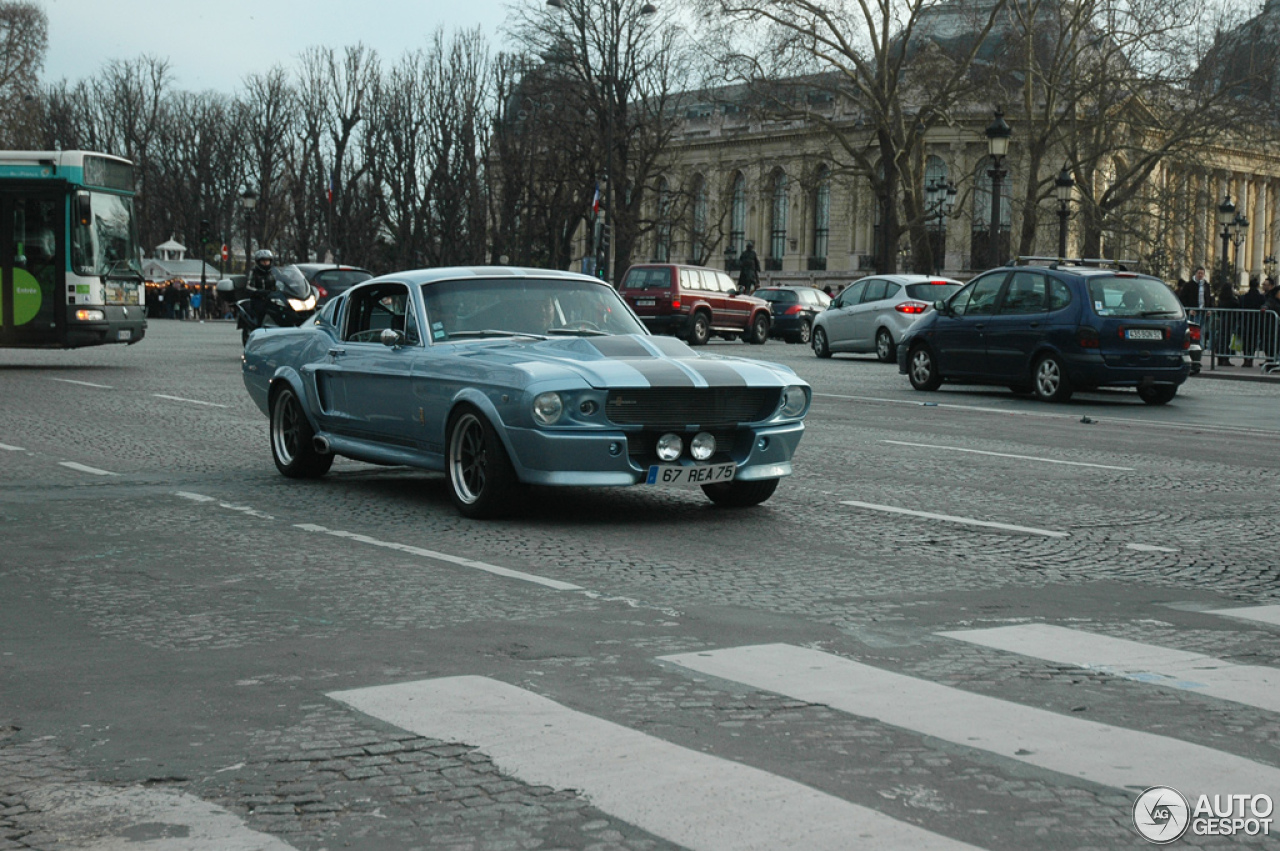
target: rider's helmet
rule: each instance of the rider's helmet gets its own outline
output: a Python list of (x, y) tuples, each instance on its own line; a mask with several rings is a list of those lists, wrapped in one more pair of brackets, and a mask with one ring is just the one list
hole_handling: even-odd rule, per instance
[(268, 269), (272, 266), (274, 259), (273, 253), (267, 249), (261, 249), (254, 253), (254, 264), (259, 268), (264, 269)]

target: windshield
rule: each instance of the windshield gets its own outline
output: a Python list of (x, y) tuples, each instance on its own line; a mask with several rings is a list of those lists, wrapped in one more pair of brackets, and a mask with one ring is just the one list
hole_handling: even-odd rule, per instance
[(141, 278), (140, 256), (137, 241), (132, 198), (101, 192), (89, 192), (92, 216), (90, 225), (82, 225), (74, 219), (71, 243), (72, 265), (77, 274)]
[(797, 294), (791, 291), (771, 289), (762, 289), (754, 292), (753, 295), (766, 301), (773, 303), (783, 303), (787, 304), (799, 302)]
[(1089, 299), (1097, 315), (1116, 317), (1150, 317), (1181, 318), (1183, 314), (1182, 306), (1173, 291), (1163, 282), (1155, 278), (1099, 276), (1090, 278), (1088, 282)]
[(612, 287), (606, 284), (571, 279), (477, 278), (423, 284), (423, 292), (431, 338), (435, 342), (479, 337), (528, 335), (541, 337), (564, 335), (586, 336), (647, 333)]
[(294, 298), (307, 298), (310, 294), (310, 287), (301, 272), (294, 265), (273, 267), (272, 272), (276, 282), (277, 289)]

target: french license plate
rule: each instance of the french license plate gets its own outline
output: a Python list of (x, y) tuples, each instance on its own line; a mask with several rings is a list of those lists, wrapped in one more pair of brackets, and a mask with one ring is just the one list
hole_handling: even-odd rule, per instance
[(723, 464), (692, 466), (668, 465), (651, 465), (645, 484), (671, 487), (703, 485), (734, 480), (736, 473), (736, 463), (724, 463)]
[(117, 330), (117, 341), (126, 341), (131, 339), (132, 333), (130, 329)]
[(641, 306), (650, 307), (655, 306), (656, 300), (652, 298), (639, 298), (635, 300), (637, 306)]
[(1158, 329), (1127, 329), (1125, 338), (1133, 340), (1162, 340), (1164, 336), (1163, 332)]

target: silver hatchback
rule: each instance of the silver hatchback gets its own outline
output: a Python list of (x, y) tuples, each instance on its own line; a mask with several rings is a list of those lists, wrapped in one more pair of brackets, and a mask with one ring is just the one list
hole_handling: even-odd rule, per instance
[(956, 280), (934, 276), (905, 274), (871, 276), (861, 279), (846, 287), (816, 319), (812, 333), (812, 343), (815, 354), (820, 358), (827, 358), (836, 352), (875, 353), (881, 362), (895, 362), (896, 348), (910, 325), (932, 310), (934, 301), (948, 298), (960, 290), (962, 283)]

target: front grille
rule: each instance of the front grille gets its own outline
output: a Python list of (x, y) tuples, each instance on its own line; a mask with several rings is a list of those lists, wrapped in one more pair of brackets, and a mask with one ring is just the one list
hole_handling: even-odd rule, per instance
[(780, 402), (780, 388), (713, 387), (709, 388), (649, 388), (609, 391), (604, 412), (611, 422), (620, 425), (638, 425), (672, 428), (694, 425), (706, 427), (763, 421), (776, 411)]

